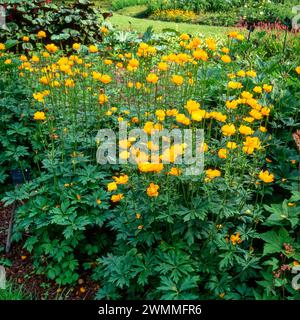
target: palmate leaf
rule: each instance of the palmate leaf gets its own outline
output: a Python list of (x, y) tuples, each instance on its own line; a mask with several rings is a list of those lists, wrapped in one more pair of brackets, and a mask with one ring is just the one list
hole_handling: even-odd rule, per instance
[(281, 228), (277, 234), (274, 230), (266, 232), (260, 235), (260, 238), (266, 242), (264, 248), (263, 254), (266, 255), (270, 254), (275, 253), (283, 252), (283, 244), (286, 243), (292, 243), (293, 241), (289, 235), (287, 230), (283, 228)]
[(156, 289), (163, 292), (161, 299), (166, 300), (193, 300), (198, 298), (198, 296), (190, 291), (198, 287), (198, 283), (200, 279), (198, 276), (188, 276), (186, 277), (178, 283), (176, 283), (169, 278), (165, 276), (161, 276), (161, 286), (160, 286)]

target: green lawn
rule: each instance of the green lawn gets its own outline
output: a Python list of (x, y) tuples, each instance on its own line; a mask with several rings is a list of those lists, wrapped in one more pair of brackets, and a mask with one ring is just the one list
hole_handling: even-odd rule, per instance
[(159, 21), (155, 21), (148, 19), (143, 19), (122, 15), (118, 13), (114, 13), (113, 17), (111, 17), (109, 21), (117, 28), (124, 30), (134, 30), (140, 32), (144, 32), (149, 26), (153, 26), (154, 31), (159, 33), (166, 29), (170, 28), (175, 30), (181, 33), (198, 34), (202, 34), (205, 36), (223, 37), (229, 30), (233, 30), (235, 28), (218, 27), (210, 26), (206, 26), (184, 23), (167, 22)]

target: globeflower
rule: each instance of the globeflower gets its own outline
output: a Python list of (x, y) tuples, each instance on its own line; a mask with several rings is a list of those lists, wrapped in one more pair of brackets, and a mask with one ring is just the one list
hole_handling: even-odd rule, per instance
[(6, 47), (5, 44), (1, 43), (0, 44), (0, 50), (5, 50)]
[(221, 149), (218, 151), (218, 154), (219, 158), (224, 159), (228, 158), (227, 157), (227, 149), (223, 149), (225, 148)]
[(74, 43), (72, 47), (73, 49), (78, 51), (78, 49), (79, 51), (81, 47), (80, 43)]
[(239, 89), (243, 88), (243, 86), (240, 82), (230, 81), (228, 83), (228, 88), (233, 89)]
[(108, 97), (104, 94), (100, 94), (98, 100), (99, 98), (99, 103), (102, 104), (106, 103), (107, 101), (108, 103)]
[(159, 186), (151, 182), (148, 188), (147, 189), (147, 195), (150, 197), (157, 197), (159, 193), (158, 192)]
[(97, 46), (93, 45), (90, 45), (89, 48), (89, 52), (92, 53), (97, 53), (98, 51), (98, 50)]
[(243, 125), (242, 124), (239, 128), (239, 132), (244, 135), (252, 135), (254, 132), (250, 127)]
[(229, 143), (228, 141), (226, 147), (229, 149), (236, 149), (237, 148), (237, 144), (234, 142), (229, 141)]
[(206, 176), (208, 180), (209, 181), (217, 177), (220, 177), (221, 176), (221, 172), (219, 170), (215, 169), (209, 169), (205, 171)]
[(138, 164), (138, 168), (140, 172), (155, 172), (157, 173), (163, 170), (163, 165), (162, 163), (156, 164), (158, 163), (153, 163), (143, 162), (145, 163), (140, 163)]
[(173, 75), (171, 80), (175, 85), (180, 86), (183, 84), (184, 80), (182, 76), (178, 75)]
[(111, 201), (114, 203), (116, 203), (120, 201), (124, 198), (123, 194), (118, 194), (116, 195), (112, 195), (111, 197)]
[(300, 66), (298, 66), (298, 68), (297, 66), (295, 70), (298, 75), (300, 75)]
[(222, 54), (221, 59), (224, 63), (230, 63), (231, 61), (231, 59), (229, 55), (223, 55)]
[(197, 60), (207, 61), (208, 60), (208, 56), (207, 52), (201, 49), (198, 49), (193, 52), (193, 57)]
[(147, 77), (147, 79), (146, 77), (147, 82), (154, 84), (155, 84), (157, 83), (159, 79), (157, 75), (153, 73), (150, 73)]
[(39, 31), (37, 34), (37, 36), (39, 39), (46, 38), (46, 36), (47, 36), (45, 31)]
[(270, 183), (274, 181), (274, 175), (270, 173), (269, 172), (268, 170), (264, 171), (262, 171), (264, 170), (260, 171), (259, 175), (259, 179), (266, 183)]
[(235, 124), (228, 124), (223, 126), (222, 125), (221, 131), (222, 129), (222, 133), (226, 136), (232, 136), (234, 133), (235, 135), (236, 129), (234, 125)]
[(122, 184), (127, 184), (129, 179), (128, 175), (122, 175), (118, 177), (114, 176), (113, 179), (114, 179), (116, 184), (119, 185), (119, 184), (124, 185)]
[(34, 113), (34, 120), (38, 121), (42, 121), (46, 120), (46, 116), (44, 112), (38, 112), (40, 111)]
[(273, 87), (272, 85), (264, 84), (263, 86), (263, 90), (268, 93), (270, 93), (272, 91)]
[(58, 51), (58, 47), (52, 43), (53, 44), (50, 44), (46, 45), (46, 48), (49, 52), (54, 53)]
[(109, 184), (108, 182), (107, 189), (109, 192), (117, 190), (117, 183), (115, 182), (110, 182)]
[(244, 144), (243, 151), (248, 154), (253, 154), (253, 153), (255, 149), (259, 149), (261, 145), (260, 141), (258, 137), (247, 137), (245, 142), (242, 143)]
[(242, 240), (240, 238), (240, 234), (238, 231), (237, 233), (230, 236), (230, 240), (233, 245), (236, 245), (238, 242), (238, 244), (242, 242)]

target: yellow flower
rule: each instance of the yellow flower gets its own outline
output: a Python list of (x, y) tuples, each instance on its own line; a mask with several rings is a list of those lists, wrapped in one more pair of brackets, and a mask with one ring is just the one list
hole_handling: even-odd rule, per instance
[(237, 148), (237, 144), (234, 142), (229, 142), (231, 141), (227, 142), (227, 145), (226, 145), (228, 149), (236, 149)]
[(189, 125), (190, 123), (190, 119), (183, 114), (177, 114), (176, 117), (176, 121), (180, 123), (185, 125)]
[(128, 66), (129, 68), (130, 66), (129, 71), (136, 70), (139, 66), (139, 61), (136, 59), (131, 59), (130, 61), (129, 59)]
[(151, 182), (148, 188), (147, 189), (147, 195), (150, 197), (157, 197), (159, 193), (158, 192), (159, 186)]
[(104, 104), (104, 103), (108, 102), (108, 97), (104, 94), (100, 94), (99, 97), (99, 102), (100, 104)]
[(119, 194), (117, 195), (112, 195), (111, 197), (111, 201), (114, 203), (116, 203), (120, 201), (124, 198), (123, 194)]
[(244, 135), (252, 135), (254, 132), (250, 127), (243, 125), (242, 124), (239, 128), (239, 132)]
[(46, 48), (49, 52), (54, 53), (58, 51), (58, 47), (52, 43), (53, 44), (50, 44), (46, 45)]
[(246, 141), (242, 143), (244, 144), (243, 151), (248, 154), (253, 154), (253, 153), (255, 149), (259, 149), (261, 145), (259, 138), (255, 137), (246, 137)]
[(100, 30), (101, 30), (101, 32), (105, 34), (109, 32), (107, 31), (109, 31), (107, 27), (103, 26), (102, 26)]
[(41, 38), (46, 38), (46, 36), (47, 36), (45, 31), (39, 31), (37, 34), (38, 38), (43, 39)]
[(110, 83), (112, 80), (110, 76), (105, 74), (101, 76), (99, 80), (103, 83), (106, 84)]
[(195, 110), (197, 111), (193, 111), (191, 115), (192, 120), (197, 121), (202, 121), (202, 120), (205, 116), (206, 115), (206, 111), (204, 110)]
[(158, 120), (160, 121), (164, 121), (165, 117), (165, 115), (166, 115), (164, 110), (156, 110), (155, 115), (156, 115)]
[(171, 80), (175, 85), (180, 86), (183, 84), (184, 80), (182, 76), (178, 75), (173, 75)]
[(143, 162), (145, 163), (140, 163), (138, 164), (138, 168), (140, 172), (155, 172), (157, 173), (162, 171), (163, 169), (163, 165), (162, 163), (156, 164), (158, 163), (153, 163)]
[(100, 199), (97, 199), (96, 202), (99, 206), (102, 202)]
[(236, 129), (234, 125), (235, 124), (228, 124), (223, 126), (222, 125), (221, 131), (222, 129), (222, 133), (226, 136), (232, 136), (234, 133), (235, 135)]
[(242, 240), (240, 238), (240, 234), (238, 231), (237, 233), (230, 236), (230, 240), (233, 245), (236, 245), (238, 242), (238, 244), (242, 242)]
[(34, 120), (38, 121), (42, 121), (46, 120), (46, 116), (44, 112), (38, 112), (40, 111), (34, 113)]
[(259, 130), (264, 133), (267, 132), (267, 128), (262, 126), (260, 126)]
[(226, 101), (226, 107), (229, 109), (236, 109), (238, 105), (238, 101), (237, 100), (234, 100), (230, 101)]
[(228, 54), (230, 51), (231, 50), (227, 47), (223, 47), (221, 50), (223, 53)]
[(5, 62), (3, 63), (7, 65), (12, 63), (12, 60), (11, 59), (7, 59), (4, 61)]
[(216, 49), (216, 41), (213, 39), (206, 39), (205, 41), (207, 46), (210, 50), (215, 51)]
[(72, 47), (73, 49), (78, 51), (78, 49), (79, 51), (81, 47), (80, 43), (74, 43)]
[(98, 50), (97, 46), (93, 45), (90, 45), (89, 48), (89, 52), (92, 53), (97, 53), (98, 51)]
[(198, 49), (193, 52), (193, 57), (197, 60), (207, 61), (208, 60), (208, 56), (207, 52), (201, 49)]
[(186, 41), (190, 39), (190, 36), (187, 34), (185, 33), (180, 35), (180, 39)]
[(120, 175), (122, 176), (116, 177), (114, 175), (113, 179), (114, 179), (116, 184), (122, 184), (120, 185), (127, 184), (129, 179), (128, 175)]
[(200, 103), (199, 103), (196, 101), (192, 100), (188, 100), (185, 107), (186, 107), (186, 108), (191, 115), (194, 111), (198, 111), (200, 107)]
[(155, 84), (157, 83), (159, 79), (157, 75), (153, 73), (150, 73), (147, 77), (147, 79), (146, 77), (147, 82), (154, 84)]
[(230, 63), (231, 61), (231, 59), (229, 55), (223, 55), (222, 54), (221, 59), (224, 63)]
[(65, 86), (68, 87), (74, 87), (75, 85), (75, 83), (73, 79), (66, 79), (65, 82)]
[(0, 50), (5, 50), (6, 47), (5, 44), (1, 43), (0, 44)]
[(262, 115), (258, 110), (254, 109), (252, 109), (249, 113), (250, 116), (257, 120), (261, 120), (262, 119)]
[(230, 81), (228, 83), (228, 88), (233, 89), (239, 89), (243, 88), (243, 86), (240, 82)]
[(264, 91), (268, 93), (270, 93), (272, 91), (273, 87), (274, 86), (270, 85), (264, 84), (263, 87)]
[(24, 42), (29, 42), (30, 38), (27, 36), (23, 36), (22, 39)]
[(117, 183), (115, 182), (110, 182), (109, 184), (108, 182), (107, 189), (109, 192), (117, 190)]
[(236, 74), (238, 77), (245, 77), (246, 76), (246, 72), (243, 70), (238, 71)]
[(221, 149), (218, 151), (218, 154), (219, 158), (224, 159), (228, 158), (227, 157), (227, 149), (223, 149), (225, 148)]
[(217, 177), (220, 177), (221, 176), (221, 172), (219, 170), (215, 169), (209, 169), (205, 171), (206, 176), (208, 180), (211, 180)]
[(267, 170), (265, 171), (260, 171), (259, 175), (259, 179), (266, 183), (270, 183), (274, 181), (274, 175), (268, 172), (270, 171)]
[(253, 90), (255, 93), (262, 93), (262, 87), (260, 86), (255, 86)]
[(181, 170), (177, 168), (173, 167), (172, 166), (171, 170), (166, 174), (174, 176), (179, 176), (181, 174)]
[(298, 66), (298, 68), (297, 66), (295, 70), (298, 75), (300, 75), (300, 66)]
[(254, 70), (250, 70), (246, 72), (246, 75), (250, 77), (254, 78), (258, 75), (257, 74)]
[(167, 63), (163, 62), (160, 62), (158, 65), (158, 69), (161, 71), (167, 71), (169, 67)]

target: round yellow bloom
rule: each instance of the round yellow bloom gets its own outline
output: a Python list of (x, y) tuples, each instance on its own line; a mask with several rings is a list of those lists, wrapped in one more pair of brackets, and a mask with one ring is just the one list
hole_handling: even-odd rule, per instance
[(108, 102), (108, 97), (104, 94), (100, 94), (99, 97), (99, 103), (102, 104), (106, 104), (104, 103)]
[(24, 42), (29, 42), (30, 38), (27, 36), (23, 36), (22, 39)]
[(47, 36), (45, 31), (40, 31), (37, 33), (37, 37), (41, 39), (43, 38), (47, 38), (45, 37)]
[(157, 83), (159, 79), (157, 75), (153, 73), (150, 73), (147, 77), (147, 79), (146, 77), (147, 82), (154, 84), (155, 84)]
[(237, 148), (237, 144), (234, 142), (229, 141), (228, 143), (227, 141), (227, 145), (226, 145), (228, 149), (236, 149)]
[(205, 171), (206, 177), (210, 180), (214, 179), (214, 178), (222, 176), (221, 175), (221, 171), (220, 171), (216, 169), (209, 169)]
[(222, 148), (222, 149), (219, 150), (218, 153), (219, 158), (224, 159), (228, 158), (227, 157), (227, 149)]
[(230, 63), (231, 61), (231, 59), (229, 55), (223, 55), (222, 54), (221, 59), (224, 63)]
[(240, 82), (230, 81), (228, 83), (228, 88), (233, 89), (239, 89), (243, 88), (243, 86)]
[(263, 86), (263, 90), (268, 93), (270, 93), (272, 91), (273, 87), (272, 85), (264, 84)]
[(222, 133), (226, 136), (231, 136), (235, 134), (236, 130), (235, 125), (233, 124), (228, 124), (223, 126), (222, 125), (221, 131), (222, 129)]
[(93, 45), (90, 45), (89, 48), (89, 52), (92, 53), (97, 53), (98, 51), (98, 50), (97, 46)]
[(81, 45), (80, 43), (79, 43), (74, 43), (72, 47), (73, 49), (78, 51), (79, 49), (80, 51)]
[(107, 84), (111, 82), (112, 80), (112, 79), (109, 75), (105, 74), (101, 76), (99, 80), (104, 84)]
[(270, 183), (274, 181), (274, 175), (268, 172), (270, 171), (267, 170), (265, 171), (260, 171), (259, 175), (259, 179), (266, 183)]
[(40, 111), (34, 113), (34, 120), (38, 121), (42, 121), (46, 120), (46, 116), (44, 112), (38, 112)]
[(173, 75), (171, 80), (175, 85), (180, 86), (183, 84), (184, 80), (184, 78), (182, 76), (178, 75)]
[(1, 43), (0, 44), (0, 50), (5, 50), (6, 48), (5, 44)]
[(193, 57), (197, 60), (207, 61), (208, 60), (208, 56), (207, 52), (201, 49), (198, 49), (193, 52)]
[(252, 135), (254, 132), (250, 127), (243, 125), (242, 124), (239, 128), (239, 132), (244, 135)]
[(117, 195), (112, 195), (111, 197), (111, 201), (114, 203), (116, 203), (120, 201), (124, 198), (123, 194), (119, 194)]
[(158, 192), (159, 186), (151, 182), (148, 188), (147, 189), (147, 195), (150, 197), (157, 197), (159, 193)]
[(117, 186), (118, 187), (116, 182), (110, 182), (112, 183), (108, 183), (107, 188), (107, 189), (109, 192), (117, 190)]
[(255, 93), (262, 93), (262, 87), (258, 86), (255, 86), (253, 90)]
[(167, 63), (165, 62), (160, 62), (158, 65), (158, 69), (161, 71), (167, 71), (169, 67)]
[(298, 75), (300, 75), (300, 66), (298, 66), (298, 68), (297, 66), (295, 70)]
[(50, 44), (46, 45), (46, 48), (49, 52), (54, 53), (58, 51), (58, 47), (52, 43), (53, 44)]

